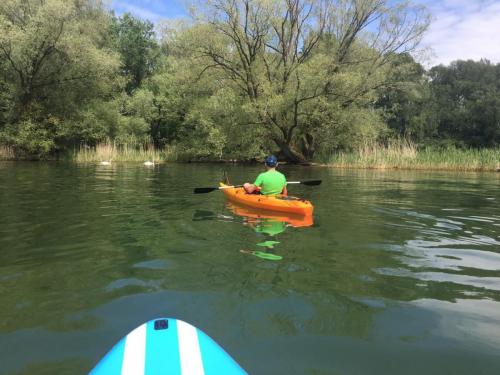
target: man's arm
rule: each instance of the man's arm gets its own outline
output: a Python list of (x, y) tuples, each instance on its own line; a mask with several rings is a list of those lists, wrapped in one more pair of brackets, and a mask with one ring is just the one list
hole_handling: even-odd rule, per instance
[(259, 174), (253, 184), (247, 183), (244, 184), (244, 188), (247, 193), (252, 193), (256, 191), (260, 191), (260, 185), (262, 185), (262, 179), (261, 174)]

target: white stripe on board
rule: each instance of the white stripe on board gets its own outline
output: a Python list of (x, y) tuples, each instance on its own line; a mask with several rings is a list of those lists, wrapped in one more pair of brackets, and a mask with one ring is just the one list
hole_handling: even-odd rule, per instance
[(198, 338), (197, 329), (189, 324), (179, 320), (177, 320), (177, 325), (179, 349), (180, 355), (181, 369), (182, 375), (204, 375), (204, 370)]
[(145, 323), (128, 334), (126, 338), (123, 361), (121, 375), (143, 375), (145, 368), (146, 339), (146, 325)]

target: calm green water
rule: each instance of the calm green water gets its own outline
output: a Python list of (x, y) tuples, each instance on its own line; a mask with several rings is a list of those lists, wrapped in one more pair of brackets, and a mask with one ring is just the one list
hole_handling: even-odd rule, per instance
[[(272, 236), (261, 228), (269, 223), (245, 219), (228, 210), (221, 192), (193, 196), (192, 187), (214, 185), (226, 169), (233, 182), (242, 182), (259, 171), (258, 167), (215, 165), (162, 165), (151, 170), (141, 165), (103, 167), (28, 163), (2, 163), (0, 167), (0, 374), (85, 374), (117, 340), (140, 323), (159, 316), (177, 317), (197, 325), (222, 345), (252, 374), (498, 374), (500, 370), (500, 175), (329, 170), (324, 168), (285, 168), (289, 180), (319, 178), (325, 182), (319, 187), (291, 186), (291, 193), (311, 199), (316, 207), (313, 227), (284, 227)], [(280, 261), (265, 260), (239, 251), (267, 250), (256, 245), (265, 241), (279, 241), (270, 252), (283, 257)]]

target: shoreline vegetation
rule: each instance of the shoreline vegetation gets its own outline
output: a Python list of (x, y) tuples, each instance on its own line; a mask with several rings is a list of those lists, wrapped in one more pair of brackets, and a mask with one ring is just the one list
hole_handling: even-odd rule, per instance
[[(363, 145), (356, 150), (348, 152), (335, 152), (326, 157), (322, 157), (310, 164), (337, 168), (382, 169), (427, 170), (472, 171), (498, 171), (500, 167), (500, 148), (462, 149), (451, 147), (443, 149), (427, 147), (420, 149), (413, 142), (405, 140), (398, 140), (385, 145), (374, 143)], [(178, 162), (189, 161), (196, 162), (200, 161), (215, 162), (247, 162), (252, 160), (241, 160), (226, 158), (201, 160), (196, 158), (192, 159), (174, 146), (167, 146), (161, 150), (157, 150), (151, 145), (141, 147), (125, 146), (117, 146), (111, 143), (102, 143), (93, 148), (84, 146), (75, 152), (73, 160), (78, 163), (97, 162), (111, 160), (118, 162), (143, 162), (147, 160), (153, 160), (157, 162)]]
[(144, 146), (138, 147), (127, 145), (118, 145), (109, 142), (99, 144), (94, 147), (84, 145), (77, 149), (70, 155), (69, 159), (77, 163), (97, 163), (105, 161), (110, 162), (140, 162), (151, 161), (155, 163), (178, 161), (179, 159), (175, 146), (166, 146), (162, 149), (155, 149), (152, 144)]
[(479, 149), (459, 149), (455, 147), (451, 147), (442, 149), (429, 147), (419, 149), (413, 144), (404, 142), (402, 143), (395, 143), (387, 146), (375, 145), (366, 145), (353, 152), (332, 154), (325, 163), (330, 167), (341, 168), (382, 169), (421, 170), (450, 171), (461, 171), (465, 172), (472, 171), (500, 171), (500, 148), (489, 149), (485, 148)]
[(423, 51), (419, 45), (431, 22), (432, 14), (414, 0), (355, 0), (318, 2), (307, 0), (217, 0), (213, 2), (198, 2), (191, 12), (195, 17), (178, 22), (171, 19), (156, 24), (127, 13), (118, 16), (100, 0), (58, 0), (31, 2), (23, 0), (3, 0), (0, 13), (0, 160), (63, 160), (81, 163), (138, 162), (255, 162), (272, 153), (289, 163), (307, 165), (322, 163), (341, 168), (472, 170), (498, 170), (500, 160), (500, 62), (460, 60), (426, 69), (419, 61)]
[(16, 160), (15, 154), (13, 149), (11, 147), (3, 145), (0, 145), (0, 161), (12, 161)]
[[(427, 147), (419, 149), (414, 143), (406, 141), (398, 141), (388, 145), (372, 144), (366, 144), (353, 151), (347, 152), (336, 152), (305, 165), (319, 166), (343, 169), (413, 170), (440, 171), (485, 172), (500, 171), (500, 148), (460, 149), (455, 147), (443, 148), (437, 148)], [(228, 158), (216, 159), (191, 159), (180, 151), (174, 146), (168, 146), (159, 150), (150, 145), (138, 147), (127, 145), (118, 145), (111, 143), (101, 143), (94, 147), (82, 146), (63, 159), (71, 161), (79, 164), (108, 162), (121, 163), (142, 163), (146, 161), (151, 161), (155, 163), (178, 162), (246, 163), (252, 160), (241, 160)], [(14, 152), (10, 147), (0, 147), (0, 161), (16, 161)]]

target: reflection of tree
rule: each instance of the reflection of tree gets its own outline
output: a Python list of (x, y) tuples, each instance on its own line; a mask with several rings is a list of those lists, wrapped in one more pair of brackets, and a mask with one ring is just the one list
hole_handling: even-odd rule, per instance
[[(354, 275), (363, 276), (359, 282), (354, 280), (352, 291), (366, 289), (369, 285), (368, 295), (398, 300), (412, 300), (424, 298), (453, 301), (462, 298), (494, 298), (499, 301), (499, 293), (469, 284), (447, 282), (446, 278), (434, 279), (427, 273), (456, 274), (483, 277), (498, 277), (498, 273), (494, 274), (488, 271), (468, 268), (466, 261), (458, 265), (435, 260), (443, 253), (445, 257), (459, 250), (471, 253), (475, 250), (496, 252), (492, 243), (477, 243), (476, 237), (493, 239), (493, 226), (483, 223), (480, 228), (464, 220), (457, 220), (453, 213), (456, 208), (463, 212), (458, 216), (481, 215), (492, 217), (491, 204), (484, 197), (494, 193), (496, 176), (477, 174), (438, 173), (379, 171), (336, 171), (326, 170), (327, 174), (333, 174), (337, 182), (335, 191), (326, 196), (332, 200), (324, 202), (335, 215), (327, 224), (321, 223), (322, 236), (329, 237), (326, 228), (335, 228), (335, 250), (344, 245), (347, 257), (351, 252), (358, 261), (357, 269), (351, 269)], [(337, 270), (341, 273), (349, 268), (349, 264), (339, 265), (340, 259), (347, 260), (344, 256), (339, 257), (337, 252)], [(393, 269), (393, 274), (379, 271), (383, 269)], [(369, 282), (361, 281), (366, 277), (370, 278)]]
[[(156, 291), (176, 291), (211, 296), (213, 302), (208, 308), (223, 316), (238, 316), (244, 324), (244, 329), (262, 335), (303, 333), (368, 337), (374, 316), (391, 301), (411, 301), (425, 298), (448, 301), (487, 298), (500, 302), (499, 292), (469, 285), (420, 278), (418, 273), (437, 271), (425, 263), (413, 264), (408, 259), (423, 259), (424, 246), (409, 248), (417, 240), (428, 240), (438, 236), (458, 239), (464, 236), (464, 230), (473, 231), (473, 235), (491, 235), (493, 224), (483, 223), (480, 230), (472, 228), (478, 224), (466, 223), (454, 231), (428, 232), (450, 215), (441, 210), (446, 195), (446, 207), (477, 207), (462, 215), (489, 210), (488, 216), (499, 216), (485, 201), (479, 201), (477, 189), (484, 189), (483, 195), (493, 193), (495, 184), (485, 185), (482, 177), (470, 176), (461, 192), (456, 189), (455, 175), (376, 172), (314, 170), (315, 177), (326, 181), (317, 191), (299, 190), (293, 193), (312, 199), (316, 204), (316, 225), (309, 228), (289, 228), (279, 236), (279, 253), (285, 258), (278, 262), (261, 261), (251, 262), (239, 253), (242, 244), (255, 243), (256, 234), (240, 223), (215, 220), (192, 221), (194, 207), (227, 214), (222, 208), (224, 199), (215, 195), (211, 199), (187, 196), (182, 187), (194, 185), (193, 181), (208, 181), (214, 174), (214, 166), (170, 166), (152, 170), (131, 166), (105, 170), (94, 167), (61, 167), (30, 165), (17, 168), (16, 173), (5, 174), (5, 186), (16, 186), (15, 190), (1, 189), (0, 284), (0, 330), (4, 332), (39, 327), (60, 331), (90, 330), (100, 324), (88, 311), (126, 296), (146, 294)], [(499, 273), (463, 268), (454, 270), (439, 268), (439, 272), (494, 277)], [(136, 266), (142, 261), (162, 258), (168, 265), (158, 268)], [(493, 245), (481, 244), (473, 248), (491, 252)], [(129, 280), (122, 287), (110, 288), (116, 280)], [(443, 246), (426, 244), (429, 252)], [(366, 300), (381, 301), (380, 306), (370, 305)]]
[[(281, 253), (286, 254), (284, 261), (259, 268), (247, 265), (241, 273), (241, 296), (258, 302), (264, 299), (279, 305), (275, 300), (306, 299), (270, 314), (267, 307), (262, 307), (262, 311), (273, 320), (274, 330), (292, 333), (297, 326), (308, 331), (365, 336), (369, 332), (373, 315), (391, 301), (410, 301), (424, 299), (451, 301), (459, 299), (500, 299), (499, 292), (468, 285), (432, 280), (423, 280), (419, 274), (429, 269), (411, 267), (403, 256), (409, 250), (405, 247), (411, 240), (428, 236), (426, 230), (446, 220), (441, 210), (444, 197), (449, 195), (446, 205), (458, 207), (475, 203), (478, 199), (477, 190), (481, 180), (474, 176), (464, 185), (469, 188), (467, 200), (462, 200), (455, 174), (426, 174), (390, 172), (315, 170), (319, 175), (333, 173), (337, 182), (333, 187), (314, 192), (321, 197), (316, 212), (321, 224), (300, 234), (287, 232), (280, 248)], [(313, 310), (313, 314), (307, 317), (296, 317), (301, 303)], [(459, 271), (448, 269), (438, 271), (450, 274), (458, 272), (473, 275), (475, 271), (463, 268)], [(375, 307), (351, 296), (357, 296), (376, 301), (383, 301)], [(386, 274), (382, 269), (407, 270), (405, 274)], [(478, 276), (498, 276), (496, 272), (481, 271)], [(447, 236), (458, 237), (465, 235), (461, 229), (458, 233), (450, 232)], [(286, 241), (286, 235), (295, 236), (296, 241)], [(273, 327), (263, 327), (263, 331), (272, 332)], [(418, 254), (410, 256), (422, 257), (422, 247)]]
[[(9, 236), (1, 236), (1, 247), (8, 250), (0, 252), (2, 269), (0, 288), (2, 295), (0, 314), (0, 328), (3, 332), (42, 325), (57, 330), (89, 329), (98, 323), (94, 321), (87, 327), (85, 315), (76, 322), (68, 322), (66, 318), (124, 295), (157, 290), (163, 277), (162, 272), (133, 267), (136, 263), (149, 258), (161, 258), (165, 256), (165, 248), (177, 246), (183, 225), (171, 223), (174, 216), (191, 205), (183, 199), (172, 199), (179, 187), (165, 186), (171, 172), (155, 171), (132, 167), (126, 168), (113, 166), (104, 168), (99, 166), (75, 167), (54, 167), (50, 165), (31, 165), (20, 167), (6, 179), (5, 184), (17, 187), (2, 194), (2, 213), (0, 220), (3, 230), (10, 228)], [(148, 281), (115, 289), (106, 289), (111, 282), (126, 278)], [(11, 236), (14, 230), (18, 236)], [(166, 199), (165, 192), (171, 197)]]
[(48, 362), (28, 366), (26, 369), (21, 372), (16, 373), (15, 375), (28, 375), (32, 374), (45, 375), (50, 375), (54, 374), (63, 375), (72, 375), (78, 373), (83, 374), (87, 372), (92, 365), (89, 361), (76, 359), (71, 359), (71, 360)]

